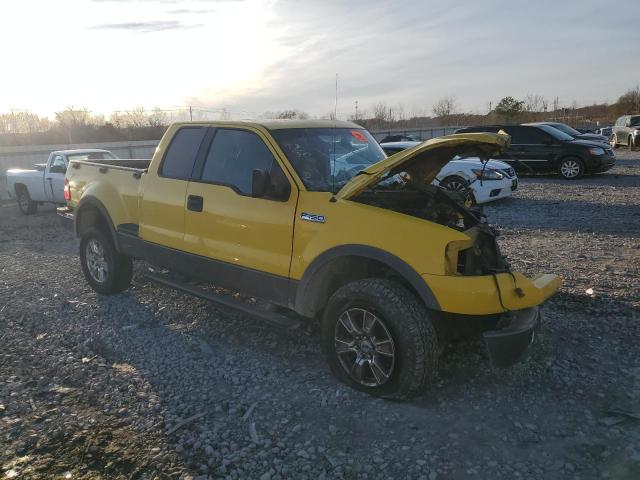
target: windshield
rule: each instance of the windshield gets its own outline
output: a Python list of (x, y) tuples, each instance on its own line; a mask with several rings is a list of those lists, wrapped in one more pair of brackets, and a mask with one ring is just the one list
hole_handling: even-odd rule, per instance
[(571, 136), (555, 128), (548, 125), (541, 124), (536, 126), (550, 135), (557, 140), (562, 141), (572, 141), (575, 139)]
[(369, 132), (363, 129), (333, 128), (293, 128), (272, 130), (272, 134), (309, 191), (317, 191), (336, 192), (362, 170), (386, 158), (385, 153)]
[(71, 154), (67, 156), (69, 161), (74, 160), (111, 160), (117, 158), (110, 152), (82, 152), (75, 154)]
[(547, 126), (549, 126), (567, 134), (574, 137), (582, 134), (579, 131), (574, 129), (568, 125), (559, 123), (560, 124), (551, 124)]
[(640, 116), (630, 117), (630, 126), (636, 126), (634, 127), (640, 126)]

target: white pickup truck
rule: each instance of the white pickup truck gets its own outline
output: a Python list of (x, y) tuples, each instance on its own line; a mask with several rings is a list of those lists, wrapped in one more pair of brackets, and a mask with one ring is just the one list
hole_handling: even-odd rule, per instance
[(58, 204), (64, 204), (64, 180), (67, 166), (71, 160), (107, 160), (118, 159), (115, 155), (107, 150), (94, 149), (74, 150), (55, 151), (50, 154), (46, 164), (35, 164), (35, 169), (11, 169), (7, 171), (8, 194), (10, 198), (15, 198), (22, 213), (26, 215), (35, 213), (38, 205), (48, 202)]

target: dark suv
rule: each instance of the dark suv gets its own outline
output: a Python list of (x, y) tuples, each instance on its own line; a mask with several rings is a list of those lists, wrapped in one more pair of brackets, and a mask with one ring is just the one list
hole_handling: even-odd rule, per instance
[(479, 126), (460, 129), (455, 133), (480, 132), (498, 132), (502, 130), (511, 136), (511, 145), (506, 154), (497, 158), (513, 165), (520, 173), (557, 171), (564, 179), (576, 179), (584, 173), (593, 173), (607, 171), (615, 164), (615, 157), (612, 149), (608, 146), (601, 143), (575, 139), (567, 134), (547, 125), (493, 125), (489, 126)]
[(631, 151), (635, 147), (640, 145), (640, 115), (626, 115), (618, 118), (612, 130), (611, 144), (615, 149), (620, 145), (626, 145)]

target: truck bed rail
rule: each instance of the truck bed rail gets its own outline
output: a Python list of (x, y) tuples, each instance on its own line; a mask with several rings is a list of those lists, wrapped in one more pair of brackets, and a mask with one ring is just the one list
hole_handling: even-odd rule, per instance
[(151, 160), (147, 159), (117, 159), (115, 160), (73, 160), (69, 163), (72, 168), (79, 169), (83, 165), (99, 167), (101, 171), (111, 169), (129, 171), (141, 173), (146, 172), (150, 164)]

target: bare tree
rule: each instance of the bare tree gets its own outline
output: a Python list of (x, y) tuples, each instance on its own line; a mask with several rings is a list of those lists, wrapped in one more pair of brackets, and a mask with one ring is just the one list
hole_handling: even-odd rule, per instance
[(524, 107), (527, 112), (538, 112), (542, 111), (547, 104), (546, 100), (543, 96), (536, 94), (526, 94), (524, 101)]
[(636, 86), (635, 88), (629, 90), (619, 97), (617, 102), (616, 109), (618, 114), (629, 114), (640, 113), (640, 86)]
[(435, 116), (440, 118), (447, 119), (456, 113), (456, 101), (454, 97), (444, 97), (437, 102), (432, 108), (432, 110)]
[(151, 113), (147, 117), (146, 122), (148, 126), (153, 127), (160, 127), (164, 126), (168, 124), (167, 118), (165, 112), (160, 109), (159, 107), (155, 107)]
[(147, 116), (144, 107), (139, 106), (131, 110), (126, 111), (124, 117), (125, 126), (131, 128), (141, 128), (147, 124)]
[(389, 110), (387, 106), (384, 102), (377, 102), (372, 106), (373, 114), (373, 118), (377, 121), (381, 123), (387, 119), (388, 111)]
[(439, 119), (441, 124), (448, 124), (452, 123), (453, 117), (456, 116), (456, 99), (453, 97), (444, 97), (437, 102), (433, 105), (432, 110), (435, 116)]

